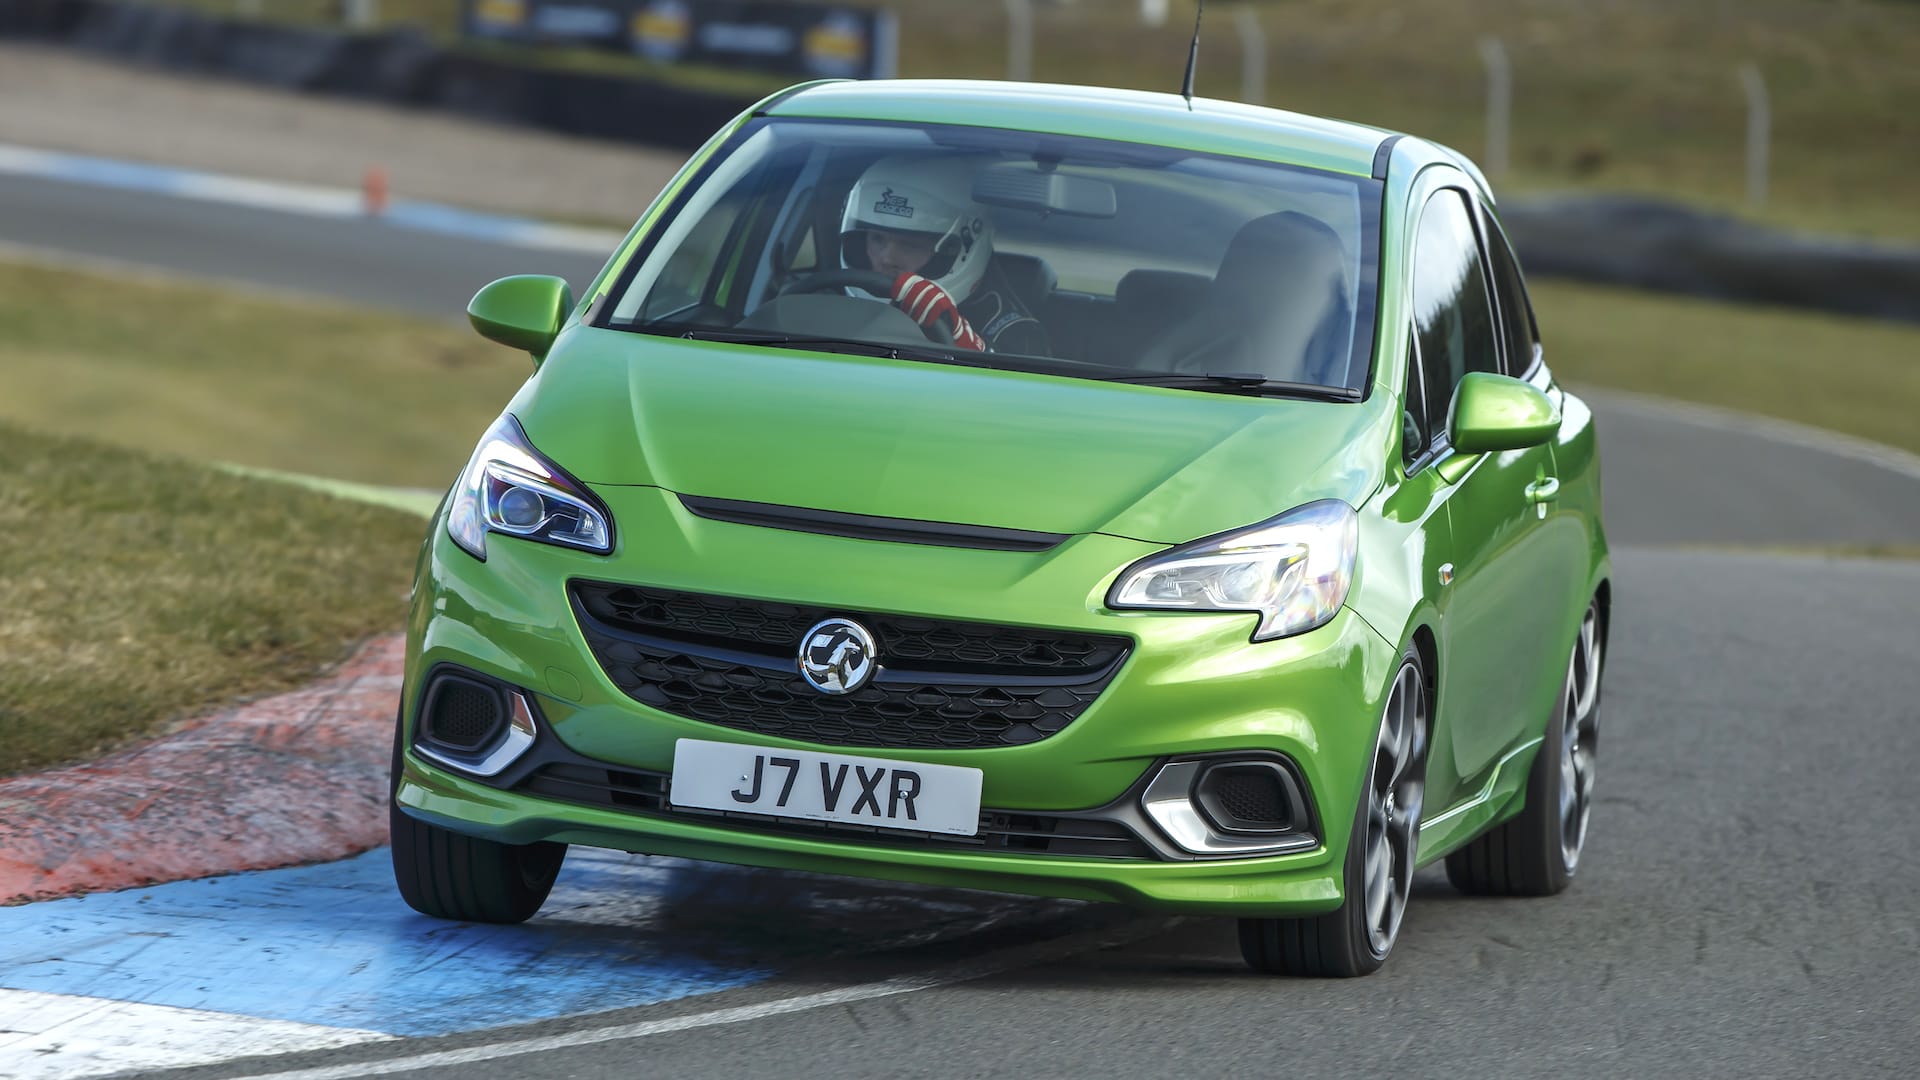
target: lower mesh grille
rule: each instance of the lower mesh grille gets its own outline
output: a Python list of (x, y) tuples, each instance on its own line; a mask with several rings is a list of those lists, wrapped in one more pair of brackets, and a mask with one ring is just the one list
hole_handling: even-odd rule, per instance
[(439, 743), (463, 749), (477, 748), (491, 739), (505, 716), (499, 694), (488, 686), (463, 678), (448, 676), (436, 681), (427, 705), (426, 731), (429, 737)]
[(1288, 819), (1287, 805), (1279, 783), (1273, 773), (1266, 769), (1229, 769), (1221, 769), (1214, 788), (1220, 807), (1235, 819), (1237, 823), (1284, 825)]
[(1123, 824), (1111, 821), (982, 809), (978, 834), (971, 836), (911, 832), (840, 823), (802, 821), (754, 814), (685, 809), (670, 806), (670, 777), (665, 773), (549, 763), (518, 784), (516, 790), (564, 801), (682, 819), (720, 819), (764, 833), (831, 838), (839, 842), (854, 842), (897, 847), (931, 847), (1028, 852), (1059, 856), (1155, 860), (1154, 850)]

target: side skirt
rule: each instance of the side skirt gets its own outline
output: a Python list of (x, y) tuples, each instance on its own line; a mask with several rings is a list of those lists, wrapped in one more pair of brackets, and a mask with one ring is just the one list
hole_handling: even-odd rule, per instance
[(1481, 833), (1518, 813), (1523, 807), (1527, 776), (1535, 754), (1544, 741), (1544, 736), (1534, 738), (1516, 747), (1501, 758), (1483, 786), (1478, 792), (1420, 823), (1416, 866), (1425, 866), (1435, 862)]

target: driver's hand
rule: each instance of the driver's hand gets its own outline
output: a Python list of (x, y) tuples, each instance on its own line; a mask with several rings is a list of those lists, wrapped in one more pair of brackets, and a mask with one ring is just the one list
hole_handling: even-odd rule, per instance
[(912, 273), (903, 273), (894, 282), (892, 302), (924, 328), (945, 320), (951, 325), (953, 342), (956, 347), (977, 351), (986, 351), (985, 343), (960, 313), (950, 295), (937, 283)]

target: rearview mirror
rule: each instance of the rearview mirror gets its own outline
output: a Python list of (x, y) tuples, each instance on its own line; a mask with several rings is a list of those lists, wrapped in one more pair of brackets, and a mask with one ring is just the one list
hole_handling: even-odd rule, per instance
[(469, 319), (476, 331), (488, 339), (532, 354), (536, 365), (543, 361), (572, 305), (571, 289), (565, 279), (548, 275), (516, 275), (494, 281), (483, 287), (474, 295), (467, 308)]
[(1543, 392), (1522, 380), (1486, 372), (1468, 372), (1456, 390), (1448, 434), (1455, 450), (1467, 454), (1532, 447), (1555, 437), (1563, 420), (1560, 411)]
[(986, 166), (976, 176), (972, 192), (974, 200), (987, 205), (1092, 218), (1112, 218), (1117, 212), (1116, 188), (1108, 181), (1043, 169), (1032, 163), (1005, 162)]

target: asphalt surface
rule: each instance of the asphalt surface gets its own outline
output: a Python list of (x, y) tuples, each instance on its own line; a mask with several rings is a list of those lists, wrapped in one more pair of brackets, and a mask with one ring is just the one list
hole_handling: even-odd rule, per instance
[(522, 273), (557, 274), (579, 289), (596, 277), (605, 259), (571, 252), (518, 248), (456, 236), (390, 227), (376, 220), (326, 218), (177, 198), (168, 195), (74, 185), (35, 177), (0, 173), (0, 244), (151, 268), (281, 292), (302, 293), (461, 322), (466, 305), (478, 288), (499, 277)]
[[(711, 872), (675, 906), (707, 936), (752, 941), (777, 976), (737, 990), (519, 1027), (432, 1039), (413, 1039), (182, 1072), (229, 1077), (316, 1068), (309, 1076), (476, 1072), (492, 1077), (1023, 1075), (1285, 1075), (1912, 1076), (1920, 1056), (1920, 861), (1911, 813), (1912, 729), (1920, 719), (1920, 564), (1686, 549), (1685, 545), (1812, 545), (1920, 542), (1920, 474), (1604, 398), (1598, 400), (1618, 580), (1612, 650), (1606, 671), (1599, 799), (1582, 874), (1567, 894), (1548, 900), (1494, 901), (1460, 898), (1434, 869), (1422, 874), (1394, 960), (1377, 976), (1343, 983), (1256, 978), (1241, 966), (1228, 921), (1147, 919), (1104, 907), (1020, 902), (989, 926), (925, 945), (879, 934), (872, 948), (818, 953), (819, 926), (778, 902), (798, 879), (761, 874), (743, 901), (732, 871)], [(594, 273), (555, 256), (350, 224), (0, 179), (0, 240), (423, 311), (457, 311), (474, 286), (502, 272)], [(871, 884), (846, 916), (889, 909), (892, 927), (940, 899)]]

